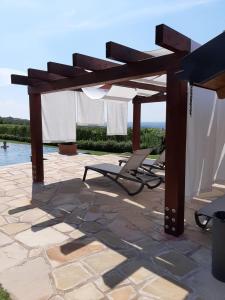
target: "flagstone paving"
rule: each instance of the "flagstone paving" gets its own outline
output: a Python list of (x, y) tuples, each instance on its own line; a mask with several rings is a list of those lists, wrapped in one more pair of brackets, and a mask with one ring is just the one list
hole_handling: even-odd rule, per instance
[(225, 284), (214, 279), (211, 274), (211, 231), (202, 231), (194, 223), (194, 210), (205, 204), (204, 200), (211, 200), (225, 191), (220, 187), (186, 203), (185, 222), (185, 233), (179, 238), (166, 235), (163, 230), (164, 210), (164, 185), (152, 191), (145, 188), (141, 194), (131, 197), (108, 179), (90, 171), (86, 183), (81, 182), (85, 165), (104, 162), (117, 164), (119, 157), (115, 155), (93, 156), (88, 155), (64, 156), (56, 154), (46, 154), (45, 167), (45, 185), (32, 185), (31, 163), (21, 164), (0, 168), (0, 282), (9, 292), (14, 300), (123, 300), (200, 300), (225, 300)]

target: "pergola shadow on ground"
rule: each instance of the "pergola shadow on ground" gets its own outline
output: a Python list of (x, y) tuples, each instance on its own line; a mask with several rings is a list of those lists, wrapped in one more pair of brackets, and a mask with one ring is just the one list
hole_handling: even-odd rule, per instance
[[(11, 215), (30, 210), (28, 209), (38, 208), (51, 215), (50, 219), (42, 222), (38, 222), (31, 227), (32, 231), (37, 232), (63, 222), (82, 232), (82, 237), (67, 242), (59, 246), (57, 255), (59, 260), (70, 256), (94, 241), (98, 241), (119, 254), (126, 259), (101, 275), (106, 285), (112, 289), (124, 281), (141, 268), (146, 269), (155, 274), (169, 281), (187, 291), (187, 295), (191, 291), (179, 280), (173, 274), (173, 269), (179, 268), (179, 256), (177, 262), (168, 260), (162, 253), (168, 251), (169, 243), (175, 241), (176, 238), (165, 236), (165, 244), (157, 240), (157, 233), (162, 236), (163, 232), (163, 226), (164, 212), (163, 205), (164, 197), (156, 197), (158, 192), (145, 189), (143, 194), (149, 193), (149, 201), (146, 201), (146, 195), (143, 199), (140, 195), (132, 198), (127, 196), (120, 188), (106, 178), (97, 177), (87, 180), (87, 183), (83, 183), (80, 178), (55, 183), (44, 186), (40, 185), (33, 185), (32, 200), (31, 205), (16, 208), (9, 211)], [(67, 200), (67, 194), (64, 190), (65, 187), (69, 188), (70, 192), (74, 194), (74, 202)], [(52, 198), (46, 199), (46, 192), (53, 190), (59, 195)], [(86, 200), (79, 201), (79, 194), (81, 190), (87, 193)], [(128, 220), (132, 220), (130, 229), (123, 228), (125, 224), (122, 219)], [(88, 198), (88, 191), (91, 189), (95, 196)], [(105, 214), (111, 215), (111, 220), (107, 221), (104, 217)], [(118, 226), (114, 225), (118, 220)], [(160, 252), (162, 256), (156, 256)], [(163, 184), (160, 189), (164, 190)], [(49, 251), (51, 257), (51, 247)], [(155, 234), (156, 239), (152, 238)]]

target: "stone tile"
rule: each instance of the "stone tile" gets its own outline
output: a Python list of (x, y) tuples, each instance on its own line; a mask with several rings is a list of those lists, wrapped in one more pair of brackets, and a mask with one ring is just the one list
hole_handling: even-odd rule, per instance
[(104, 295), (95, 287), (93, 283), (89, 283), (65, 295), (65, 299), (68, 300), (99, 300), (104, 298)]
[(88, 256), (94, 253), (102, 251), (105, 249), (104, 245), (97, 241), (95, 241), (87, 239), (80, 239), (82, 240), (72, 241), (60, 246), (56, 246), (52, 247), (47, 250), (47, 255), (49, 259), (53, 265), (59, 265), (63, 263), (81, 259), (83, 257)]
[(104, 293), (111, 290), (113, 288), (117, 286), (126, 285), (127, 285), (130, 283), (128, 279), (124, 278), (124, 277), (121, 273), (114, 271), (113, 271), (105, 275), (104, 277), (104, 275), (95, 280), (94, 282), (98, 289)]
[(64, 298), (59, 295), (56, 295), (52, 297), (48, 300), (64, 300)]
[(200, 271), (196, 273), (188, 279), (185, 283), (189, 286), (193, 287), (192, 288), (199, 297), (200, 299), (205, 300), (205, 299), (210, 300), (217, 300), (221, 299), (221, 300), (225, 299), (225, 283), (218, 280), (213, 277), (211, 273), (211, 269), (201, 269)]
[(29, 229), (16, 235), (15, 238), (17, 240), (29, 247), (36, 247), (40, 246), (41, 247), (54, 244), (61, 243), (67, 240), (68, 238), (67, 236), (49, 227), (47, 228), (41, 229), (37, 231), (32, 231), (32, 229)]
[(0, 274), (0, 281), (4, 288), (9, 292), (13, 299), (22, 300), (41, 300), (39, 299), (47, 300), (53, 293), (51, 285), (49, 278), (49, 268), (45, 262), (43, 258), (38, 258), (34, 260), (29, 261), (22, 265), (14, 267), (1, 273)]
[(42, 250), (42, 248), (33, 248), (35, 249), (31, 249), (29, 253), (29, 257), (34, 257), (41, 256)]
[(188, 289), (184, 287), (179, 283), (177, 283), (173, 282), (161, 277), (158, 278), (150, 281), (142, 288), (141, 292), (149, 295), (155, 297), (154, 299), (171, 300), (186, 300), (189, 294), (189, 293)]
[(26, 259), (27, 255), (27, 250), (17, 243), (14, 243), (7, 246), (3, 247), (0, 248), (0, 272), (1, 272), (9, 268), (21, 263), (22, 261)]
[(128, 241), (134, 241), (139, 240), (145, 238), (145, 235), (133, 225), (125, 220), (121, 219), (115, 219), (113, 222), (108, 225), (108, 228), (119, 237), (124, 239)]
[(103, 229), (102, 225), (95, 222), (85, 222), (81, 224), (80, 228), (83, 232), (88, 233), (96, 233)]
[(1, 230), (5, 233), (9, 235), (13, 235), (25, 230), (29, 228), (30, 226), (29, 224), (25, 223), (12, 223), (4, 225), (1, 228)]
[(44, 210), (37, 208), (33, 208), (35, 209), (30, 209), (26, 212), (20, 217), (20, 221), (23, 222), (32, 223), (39, 219), (45, 215), (46, 215), (46, 212)]
[(120, 238), (115, 234), (109, 231), (104, 230), (96, 234), (96, 237), (106, 245), (111, 248), (115, 249), (128, 248), (129, 246)]
[(6, 220), (1, 216), (0, 217), (0, 227), (4, 225), (5, 224), (7, 224)]
[(167, 246), (185, 254), (196, 250), (199, 246), (198, 244), (192, 241), (188, 240), (184, 240), (180, 239), (182, 240), (172, 240), (168, 242), (167, 241)]
[(66, 223), (62, 222), (62, 223), (57, 224), (53, 226), (55, 229), (63, 233), (67, 233), (73, 231), (74, 229), (74, 227)]
[(0, 212), (4, 212), (8, 207), (8, 206), (4, 204), (0, 204)]
[(129, 300), (133, 299), (136, 295), (136, 293), (133, 287), (131, 286), (125, 286), (116, 289), (109, 293), (108, 296), (110, 300)]
[(117, 266), (126, 260), (126, 258), (115, 251), (109, 250), (90, 256), (84, 260), (96, 273), (100, 274)]
[(154, 261), (163, 268), (167, 270), (173, 274), (177, 276), (182, 276), (186, 275), (197, 268), (197, 264), (192, 260), (186, 256), (177, 252), (175, 252), (171, 251), (164, 254), (159, 255), (154, 258)]
[(54, 279), (56, 286), (57, 289), (62, 290), (67, 290), (72, 288), (88, 280), (91, 276), (92, 275), (80, 265), (76, 263), (75, 263), (64, 266), (63, 266), (54, 270), (52, 274), (53, 274)]
[(206, 248), (201, 247), (201, 248), (194, 252), (191, 256), (191, 258), (199, 264), (199, 265), (204, 266), (211, 267), (212, 255), (210, 250)]
[(71, 237), (71, 238), (76, 240), (77, 239), (81, 239), (79, 238), (86, 236), (84, 235), (86, 234), (81, 231), (77, 229), (75, 230), (68, 235)]
[(66, 298), (64, 298), (59, 295), (56, 295), (52, 297), (48, 300), (63, 300)]
[(0, 247), (13, 242), (13, 240), (5, 234), (1, 232), (0, 233)]

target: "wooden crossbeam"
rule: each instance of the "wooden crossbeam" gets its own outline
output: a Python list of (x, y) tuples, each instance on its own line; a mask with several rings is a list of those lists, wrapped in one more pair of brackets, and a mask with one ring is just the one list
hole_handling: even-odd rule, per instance
[(74, 53), (73, 56), (73, 65), (80, 68), (88, 70), (97, 71), (106, 69), (118, 66), (119, 64), (109, 61), (93, 57), (90, 56), (77, 53)]
[[(45, 81), (49, 82), (50, 81), (64, 78), (63, 74), (73, 78), (79, 76), (80, 74), (84, 74), (88, 73), (87, 71), (80, 69), (75, 69), (74, 71), (74, 67), (68, 65), (64, 65), (60, 66), (57, 70), (57, 65), (61, 65), (62, 64), (52, 63), (48, 63), (48, 69), (50, 73), (49, 73), (45, 71), (33, 69), (29, 69), (28, 72), (31, 77), (19, 75), (12, 75), (12, 79), (11, 83), (14, 84), (25, 85), (29, 85), (34, 86), (41, 83), (41, 82)], [(130, 88), (135, 88), (154, 91), (165, 92), (166, 88), (162, 86), (150, 84), (142, 83), (131, 81), (124, 81), (114, 84), (116, 85), (125, 87)], [(58, 75), (54, 74), (52, 74), (56, 72), (58, 73)], [(60, 74), (62, 76), (57, 76)]]
[(122, 81), (124, 82), (115, 83), (115, 85), (121, 86), (129, 88), (137, 88), (139, 89), (153, 91), (166, 92), (166, 87), (157, 85), (149, 84), (140, 82), (130, 81)]
[[(78, 67), (62, 64), (52, 62), (48, 62), (48, 72), (66, 76), (67, 77), (74, 77), (72, 78), (79, 76), (79, 75), (88, 73), (88, 71), (86, 71)], [(143, 83), (128, 81), (116, 83), (115, 85), (131, 88), (137, 88), (145, 90), (157, 91), (164, 92), (166, 91), (166, 87), (161, 86), (157, 85)], [(94, 57), (93, 60), (95, 59)]]
[(114, 84), (118, 82), (136, 79), (143, 77), (158, 75), (164, 74), (168, 68), (172, 66), (177, 63), (180, 59), (180, 54), (170, 54), (159, 57), (156, 57), (132, 63), (132, 66), (128, 64), (123, 65), (115, 67), (108, 69), (104, 69), (97, 72), (92, 72), (79, 76), (75, 78), (70, 78), (62, 79), (48, 83), (39, 85), (30, 89), (29, 92), (32, 93), (44, 93), (49, 92), (76, 88), (77, 89), (84, 87), (90, 86), (94, 86), (100, 84)]
[(67, 77), (75, 77), (86, 73), (86, 71), (80, 68), (64, 64), (52, 62), (48, 62), (47, 65), (48, 72), (56, 74)]
[(106, 57), (110, 59), (116, 60), (125, 63), (132, 62), (140, 60), (143, 60), (152, 57), (150, 54), (147, 54), (138, 50), (116, 43), (114, 42), (110, 41), (106, 43)]
[(158, 93), (156, 94), (155, 94), (151, 96), (141, 96), (137, 95), (133, 100), (133, 104), (135, 102), (139, 102), (144, 104), (145, 103), (163, 102), (167, 101), (166, 100), (166, 95), (163, 93)]
[(40, 84), (41, 82), (41, 81), (36, 79), (30, 78), (27, 76), (21, 75), (11, 74), (11, 83), (14, 84), (21, 85), (32, 86), (36, 84)]
[(43, 70), (34, 69), (30, 68), (29, 70), (28, 68), (28, 76), (29, 78), (33, 78), (38, 79), (44, 81), (51, 81), (60, 79), (65, 78), (65, 77), (55, 74), (53, 74)]
[(190, 52), (191, 46), (191, 39), (171, 28), (163, 24), (161, 24), (156, 26), (156, 32), (155, 43), (160, 46), (174, 52), (179, 52), (186, 53)]

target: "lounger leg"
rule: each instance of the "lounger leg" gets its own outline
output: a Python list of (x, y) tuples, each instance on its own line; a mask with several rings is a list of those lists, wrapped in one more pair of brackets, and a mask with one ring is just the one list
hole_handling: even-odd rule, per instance
[(88, 169), (86, 166), (85, 169), (83, 177), (83, 181), (85, 181)]
[(146, 183), (146, 184), (149, 189), (153, 189), (159, 186), (160, 186), (160, 185), (163, 181), (161, 177), (157, 179), (159, 179), (159, 180), (156, 184), (152, 185), (151, 185), (148, 183)]
[(115, 179), (110, 176), (111, 175), (106, 175), (107, 177), (111, 179), (116, 183), (123, 189), (129, 194), (127, 195), (133, 196), (139, 193), (143, 190), (144, 186), (144, 183), (140, 183), (140, 187), (134, 192), (130, 192), (120, 181), (119, 183), (119, 178)]
[(211, 219), (210, 217), (206, 216), (203, 217), (205, 217), (205, 221), (203, 222), (201, 222), (200, 217), (201, 216), (202, 216), (204, 215), (199, 214), (196, 210), (195, 215), (195, 219), (196, 223), (200, 228), (205, 229), (206, 229), (206, 228), (208, 224)]

